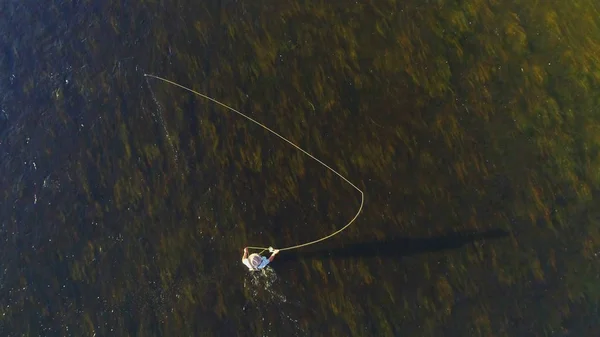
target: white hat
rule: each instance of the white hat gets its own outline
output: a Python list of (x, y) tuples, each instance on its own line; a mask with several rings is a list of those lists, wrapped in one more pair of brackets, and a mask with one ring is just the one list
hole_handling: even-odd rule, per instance
[(260, 264), (262, 261), (262, 257), (258, 254), (254, 253), (249, 256), (249, 258), (250, 264), (255, 268), (257, 268)]

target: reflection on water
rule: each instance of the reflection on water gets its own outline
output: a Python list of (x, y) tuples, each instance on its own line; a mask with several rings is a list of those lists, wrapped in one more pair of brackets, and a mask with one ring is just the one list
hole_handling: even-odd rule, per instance
[(281, 285), (286, 281), (278, 279), (277, 274), (274, 269), (268, 267), (256, 272), (249, 272), (244, 279), (244, 290), (246, 301), (242, 308), (245, 314), (254, 319), (259, 319), (264, 329), (262, 336), (279, 336), (283, 334), (290, 336), (304, 336), (308, 333), (300, 326), (298, 319), (293, 317), (299, 311), (303, 309), (301, 301), (288, 300), (284, 292), (287, 287)]
[(279, 304), (286, 303), (287, 301), (286, 297), (281, 293), (277, 291), (275, 287), (277, 280), (277, 274), (272, 268), (268, 267), (255, 272), (249, 272), (247, 277), (244, 280), (244, 288), (248, 296), (250, 302), (256, 306), (260, 304)]

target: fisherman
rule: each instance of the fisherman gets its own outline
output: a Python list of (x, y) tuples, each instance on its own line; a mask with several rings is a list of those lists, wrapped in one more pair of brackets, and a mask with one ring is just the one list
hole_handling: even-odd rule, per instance
[(268, 258), (255, 253), (248, 255), (248, 248), (246, 247), (243, 251), (243, 255), (242, 260), (243, 264), (247, 266), (250, 271), (257, 271), (262, 269), (267, 266), (271, 262), (272, 262), (275, 256), (279, 253), (279, 249), (273, 249), (273, 247), (269, 247), (269, 251), (273, 254)]

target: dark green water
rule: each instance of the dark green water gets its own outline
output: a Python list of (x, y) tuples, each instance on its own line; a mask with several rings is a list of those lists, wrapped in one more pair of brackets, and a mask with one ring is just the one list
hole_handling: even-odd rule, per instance
[[(0, 336), (600, 336), (600, 8), (595, 1), (265, 1), (6, 1), (0, 7)], [(303, 249), (281, 253), (265, 273), (250, 275), (239, 259), (244, 245), (286, 247), (328, 235), (353, 217), (360, 202), (358, 193), (330, 172), (262, 129), (225, 110), (166, 84), (143, 77), (143, 73), (158, 74), (207, 94), (260, 120), (331, 165), (365, 191), (366, 206), (355, 224), (331, 240)]]

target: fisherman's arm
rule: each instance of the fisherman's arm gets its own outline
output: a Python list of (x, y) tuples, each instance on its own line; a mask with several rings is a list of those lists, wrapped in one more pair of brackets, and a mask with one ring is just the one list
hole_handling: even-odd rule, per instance
[(273, 251), (270, 257), (269, 258), (269, 262), (272, 262), (275, 257), (279, 252), (279, 251), (280, 250), (277, 249), (273, 250)]

